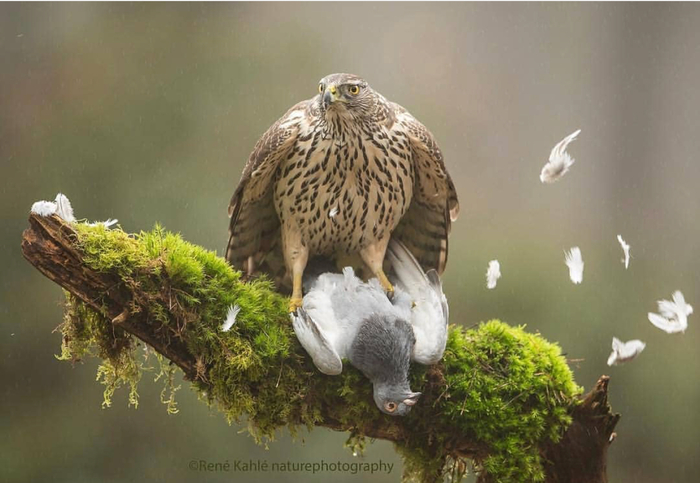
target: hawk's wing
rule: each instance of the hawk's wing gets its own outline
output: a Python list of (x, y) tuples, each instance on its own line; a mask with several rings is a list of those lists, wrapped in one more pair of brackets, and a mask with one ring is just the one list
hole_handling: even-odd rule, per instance
[(404, 244), (420, 263), (424, 270), (435, 269), (440, 274), (444, 272), (448, 251), (448, 237), (451, 227), (451, 222), (456, 220), (459, 212), (459, 204), (454, 184), (445, 167), (441, 152), (431, 132), (401, 106), (392, 103), (396, 117), (395, 129), (403, 130), (408, 136), (413, 153), (414, 171), (414, 179), (413, 198), (406, 213), (392, 235)]
[(225, 257), (233, 266), (250, 274), (265, 255), (273, 246), (279, 236), (280, 223), (274, 207), (273, 194), (273, 179), (280, 162), (286, 157), (295, 144), (300, 122), (308, 115), (307, 110), (311, 99), (297, 104), (268, 129), (258, 141), (246, 164), (239, 184), (231, 199), (228, 212), (230, 217), (229, 239)]

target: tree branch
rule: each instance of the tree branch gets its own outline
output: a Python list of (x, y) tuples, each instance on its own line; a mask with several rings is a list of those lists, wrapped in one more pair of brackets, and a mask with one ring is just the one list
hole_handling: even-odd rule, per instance
[[(32, 265), (71, 294), (64, 331), (64, 346), (77, 358), (76, 340), (101, 347), (100, 357), (114, 361), (134, 348), (133, 336), (149, 345), (182, 370), (186, 378), (233, 420), (246, 413), (259, 435), (270, 436), (277, 427), (318, 426), (349, 432), (356, 438), (368, 437), (393, 441), (404, 457), (407, 472), (425, 481), (440, 481), (446, 471), (462, 472), (468, 458), (476, 468), (480, 482), (542, 480), (549, 482), (606, 482), (606, 456), (619, 415), (613, 414), (607, 400), (608, 376), (602, 376), (592, 391), (582, 399), (558, 348), (539, 337), (494, 321), (470, 332), (452, 326), (444, 361), (430, 368), (413, 367), (412, 384), (424, 393), (417, 407), (405, 418), (385, 416), (374, 407), (369, 382), (349, 366), (341, 376), (331, 377), (317, 373), (294, 336), (285, 312), (287, 302), (264, 282), (245, 283), (222, 259), (161, 230), (129, 237), (119, 230), (66, 223), (56, 216), (44, 217), (32, 214), (22, 240), (23, 255)], [(218, 327), (230, 302), (240, 304), (242, 309), (233, 331), (222, 333)]]

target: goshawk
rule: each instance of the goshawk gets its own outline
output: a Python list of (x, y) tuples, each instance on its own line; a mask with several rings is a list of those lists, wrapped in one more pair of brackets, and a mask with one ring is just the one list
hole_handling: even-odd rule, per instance
[(331, 74), (320, 81), (317, 95), (294, 106), (265, 132), (251, 153), (229, 207), (230, 227), (226, 257), (232, 265), (251, 275), (261, 270), (279, 281), (292, 278), (291, 312), (302, 304), (302, 275), (310, 258), (316, 256), (341, 259), (358, 255), (387, 291), (394, 291), (383, 270), (385, 251), (392, 236), (404, 243), (425, 270), (434, 269), (441, 275), (447, 262), (449, 225), (458, 216), (459, 206), (454, 185), (444, 165), (442, 154), (432, 134), (403, 107), (387, 100), (358, 75)]

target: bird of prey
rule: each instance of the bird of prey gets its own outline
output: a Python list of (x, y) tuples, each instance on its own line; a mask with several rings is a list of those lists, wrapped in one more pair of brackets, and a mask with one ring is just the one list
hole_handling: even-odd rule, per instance
[(331, 74), (319, 82), (317, 95), (294, 106), (267, 130), (257, 143), (249, 158), (229, 206), (230, 225), (226, 259), (249, 276), (259, 272), (267, 273), (279, 284), (292, 278), (291, 312), (301, 305), (303, 274), (308, 261), (316, 255), (336, 260), (358, 256), (388, 293), (394, 289), (382, 269), (386, 247), (392, 237), (403, 242), (426, 270), (435, 269), (440, 275), (445, 267), (448, 249), (447, 239), (451, 222), (458, 216), (459, 206), (454, 185), (444, 165), (442, 154), (432, 134), (403, 107), (387, 100), (358, 76), (350, 74)]
[(382, 412), (392, 415), (406, 415), (421, 395), (411, 390), (408, 381), (410, 360), (426, 365), (435, 364), (441, 359), (445, 349), (447, 336), (448, 308), (436, 270), (431, 270), (425, 274), (418, 263), (399, 241), (391, 240), (386, 254), (392, 263), (396, 285), (394, 297), (390, 301), (376, 278), (364, 283), (354, 275), (352, 268), (346, 267), (342, 273), (324, 273), (313, 281), (303, 299), (303, 306), (291, 317), (297, 337), (320, 371), (329, 375), (340, 374), (343, 366), (342, 359), (347, 359), (372, 382), (375, 403)]

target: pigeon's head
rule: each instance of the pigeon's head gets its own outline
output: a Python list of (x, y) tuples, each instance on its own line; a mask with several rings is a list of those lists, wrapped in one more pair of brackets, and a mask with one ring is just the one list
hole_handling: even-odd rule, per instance
[(380, 410), (386, 414), (394, 416), (404, 416), (410, 412), (412, 406), (416, 404), (421, 394), (420, 392), (411, 392), (409, 385), (395, 385), (376, 383), (374, 385), (374, 399), (377, 406)]

